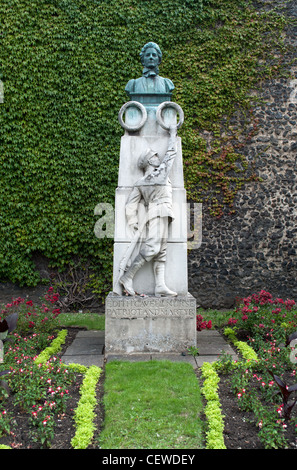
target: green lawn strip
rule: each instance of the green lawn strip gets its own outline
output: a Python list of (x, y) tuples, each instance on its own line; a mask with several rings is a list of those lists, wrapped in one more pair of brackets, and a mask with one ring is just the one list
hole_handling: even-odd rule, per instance
[(61, 327), (79, 327), (86, 328), (89, 330), (105, 330), (105, 315), (103, 315), (92, 313), (62, 313), (58, 316)]
[(104, 449), (192, 449), (203, 448), (203, 423), (200, 416), (203, 408), (199, 386), (195, 373), (191, 365), (179, 362), (172, 362), (164, 360), (132, 363), (116, 361), (106, 364), (104, 404), (105, 412), (105, 419), (104, 428), (99, 437), (100, 447)]

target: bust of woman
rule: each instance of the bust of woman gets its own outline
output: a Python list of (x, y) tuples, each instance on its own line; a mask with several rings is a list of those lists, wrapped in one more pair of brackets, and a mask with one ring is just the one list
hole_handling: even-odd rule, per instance
[(162, 59), (162, 53), (157, 43), (149, 42), (142, 49), (140, 55), (141, 62), (144, 68), (143, 68), (143, 76), (137, 79), (132, 79), (126, 84), (125, 90), (131, 99), (133, 99), (133, 94), (171, 94), (174, 88), (174, 86), (171, 80), (159, 76), (159, 69), (158, 67)]

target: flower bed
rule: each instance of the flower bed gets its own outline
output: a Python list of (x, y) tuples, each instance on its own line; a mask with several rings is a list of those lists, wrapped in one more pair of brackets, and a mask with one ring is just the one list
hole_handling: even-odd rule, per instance
[[(231, 317), (222, 332), (237, 350), (241, 359), (235, 363), (229, 355), (224, 355), (212, 365), (207, 363), (201, 368), (202, 392), (206, 400), (205, 413), (208, 426), (206, 434), (206, 449), (241, 448), (296, 448), (297, 411), (296, 396), (296, 348), (297, 312), (294, 300), (273, 299), (269, 293), (262, 291), (243, 300)], [(59, 313), (55, 305), (56, 294), (50, 290), (43, 304), (38, 307), (31, 302), (18, 299), (1, 311), (0, 323), (13, 312), (17, 311), (19, 316), (16, 331), (8, 335), (4, 344), (4, 361), (0, 366), (0, 373), (10, 371), (0, 377), (9, 387), (9, 397), (5, 386), (0, 387), (0, 448), (8, 448), (90, 448), (95, 427), (99, 430), (102, 423), (98, 404), (103, 394), (103, 379), (99, 369), (62, 365), (58, 352), (69, 335), (59, 327), (57, 320)], [(197, 329), (211, 328), (211, 323), (199, 315), (197, 319)]]
[[(270, 293), (262, 291), (244, 299), (229, 320), (229, 326), (224, 331), (225, 335), (235, 346), (241, 354), (241, 361), (235, 362), (225, 356), (216, 362), (215, 367), (224, 384), (225, 394), (232, 392), (236, 406), (232, 403), (233, 414), (238, 415), (238, 419), (248, 421), (250, 437), (246, 436), (247, 444), (253, 447), (252, 441), (258, 440), (260, 448), (296, 448), (297, 439), (297, 411), (295, 406), (297, 389), (296, 380), (295, 333), (297, 329), (297, 312), (294, 300), (273, 299)], [(223, 409), (222, 413), (229, 415), (228, 430), (226, 437), (228, 442), (231, 424), (230, 409), (230, 393), (225, 403), (224, 393), (219, 393)], [(232, 447), (240, 447), (245, 446), (241, 435), (240, 441), (233, 441)]]
[[(75, 428), (74, 418), (76, 409), (80, 403), (80, 410), (86, 411), (82, 400), (86, 393), (86, 387), (85, 378), (90, 374), (97, 383), (101, 370), (97, 368), (89, 369), (75, 364), (66, 366), (62, 363), (58, 355), (69, 331), (60, 329), (56, 319), (60, 312), (54, 305), (58, 297), (51, 288), (45, 297), (45, 302), (38, 306), (34, 306), (32, 301), (26, 301), (20, 298), (7, 305), (2, 311), (0, 321), (4, 322), (12, 314), (18, 314), (18, 320), (16, 332), (6, 336), (4, 344), (4, 359), (0, 366), (0, 370), (2, 381), (0, 388), (0, 445), (12, 448), (73, 448), (71, 441), (76, 431), (79, 433), (79, 427)], [(90, 420), (94, 419), (94, 408), (89, 416), (89, 427), (88, 442), (78, 440), (81, 449), (90, 444), (92, 437), (92, 424)], [(94, 387), (88, 390), (88, 398), (89, 404), (95, 391)]]

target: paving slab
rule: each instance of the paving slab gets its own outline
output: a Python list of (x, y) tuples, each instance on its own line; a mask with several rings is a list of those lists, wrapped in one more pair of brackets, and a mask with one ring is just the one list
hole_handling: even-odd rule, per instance
[(199, 351), (199, 357), (208, 357), (215, 356), (215, 361), (222, 353), (226, 353), (232, 356), (233, 360), (239, 359), (236, 353), (229, 343), (227, 343), (220, 333), (216, 330), (206, 330), (208, 329), (197, 332), (197, 347)]
[(133, 362), (157, 360), (168, 360), (176, 362), (183, 362), (190, 363), (195, 369), (201, 367), (204, 362), (213, 362), (217, 360), (223, 352), (231, 355), (233, 360), (238, 360), (238, 356), (230, 345), (225, 340), (217, 330), (206, 330), (197, 333), (197, 347), (200, 355), (194, 356), (186, 352), (180, 353), (157, 353), (150, 352), (144, 353), (122, 354), (105, 354), (104, 348), (105, 342), (105, 332), (94, 330), (79, 331), (71, 345), (67, 349), (62, 358), (62, 362), (66, 364), (74, 363), (87, 366), (96, 365), (102, 368), (105, 362), (116, 361), (128, 361)]
[(95, 365), (102, 368), (104, 365), (104, 353), (105, 335), (104, 331), (92, 330), (79, 331), (71, 345), (69, 346), (62, 357), (62, 362), (65, 364), (75, 363), (76, 364), (80, 364), (88, 367), (92, 365)]
[(95, 366), (102, 368), (104, 367), (105, 360), (104, 355), (89, 355), (83, 354), (85, 355), (67, 355), (69, 356), (64, 355), (62, 358), (62, 362), (66, 365), (71, 364), (77, 364), (89, 367), (94, 365)]

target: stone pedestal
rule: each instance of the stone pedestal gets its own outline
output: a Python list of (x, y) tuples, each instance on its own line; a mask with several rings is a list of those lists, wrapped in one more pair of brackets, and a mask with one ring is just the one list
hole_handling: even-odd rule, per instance
[(158, 298), (154, 296), (138, 297), (124, 296), (120, 296), (111, 293), (107, 296), (106, 303), (106, 319), (105, 354), (127, 354), (151, 352), (158, 352), (165, 353), (174, 352), (176, 353), (181, 352), (192, 346), (196, 347), (196, 300), (189, 294), (172, 298)]
[[(187, 205), (183, 174), (182, 143), (177, 133), (184, 120), (183, 111), (179, 105), (171, 101), (171, 95), (174, 85), (170, 80), (159, 76), (157, 65), (161, 59), (161, 52), (155, 43), (147, 43), (141, 53), (144, 76), (129, 81), (126, 87), (130, 100), (122, 106), (118, 116), (120, 124), (125, 131), (121, 139), (119, 166), (118, 186), (116, 190), (113, 277), (113, 292), (109, 294), (106, 300), (106, 323), (105, 349), (107, 354), (123, 354), (153, 352), (181, 352), (191, 346), (196, 346), (196, 301), (188, 292), (187, 257)], [(151, 222), (158, 218), (162, 220), (160, 238), (156, 232), (156, 222), (151, 237), (146, 235), (146, 229), (150, 229)], [(136, 201), (136, 207), (128, 207), (128, 216), (126, 210), (131, 192)], [(126, 297), (120, 280), (125, 271), (125, 291), (131, 295)], [(139, 159), (150, 155), (145, 164), (139, 165)], [(155, 297), (155, 292), (169, 296), (160, 298)], [(164, 230), (166, 217), (168, 225), (168, 235)], [(143, 244), (147, 250), (138, 254)], [(151, 158), (158, 153), (157, 162)], [(153, 273), (154, 261), (158, 262)], [(154, 249), (160, 249), (159, 253), (155, 253)], [(126, 219), (130, 217), (130, 225)], [(146, 259), (145, 265), (140, 263)], [(175, 293), (176, 297), (168, 297)], [(163, 243), (165, 236), (167, 244)], [(159, 246), (162, 240), (163, 246)]]

